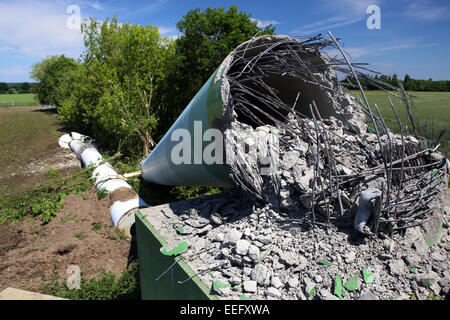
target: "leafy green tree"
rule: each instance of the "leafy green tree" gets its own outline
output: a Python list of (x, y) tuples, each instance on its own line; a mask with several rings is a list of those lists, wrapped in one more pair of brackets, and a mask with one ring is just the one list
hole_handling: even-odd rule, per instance
[(19, 84), (19, 88), (22, 93), (29, 93), (29, 92), (31, 88), (31, 87), (30, 83), (26, 82)]
[(7, 92), (9, 88), (8, 84), (3, 82), (0, 82), (0, 94), (4, 94), (7, 93)]
[[(191, 10), (177, 23), (177, 27), (181, 34), (177, 40), (174, 59), (168, 69), (171, 75), (167, 90), (171, 92), (169, 105), (170, 109), (164, 113), (170, 116), (164, 118), (171, 122), (186, 106), (217, 68), (226, 56), (236, 47), (256, 35), (273, 34), (276, 29), (270, 25), (264, 28), (259, 28), (256, 22), (252, 20), (250, 14), (238, 11), (238, 6), (232, 6), (227, 10), (220, 8), (208, 8), (201, 12), (199, 8)], [(172, 123), (165, 123), (166, 128)]]
[(46, 58), (32, 66), (31, 77), (40, 82), (36, 85), (35, 89), (38, 99), (41, 104), (51, 104), (57, 106), (59, 106), (64, 97), (61, 93), (61, 89), (60, 84), (66, 76), (69, 71), (77, 68), (78, 64), (74, 59), (65, 57), (64, 55), (59, 56), (53, 56)]
[(160, 89), (161, 82), (165, 80), (164, 68), (167, 58), (173, 51), (173, 41), (161, 37), (157, 28), (150, 25), (146, 26), (132, 25), (128, 23), (119, 24), (116, 18), (101, 23), (93, 19), (81, 25), (86, 49), (82, 56), (82, 64), (80, 69), (70, 75), (69, 80), (65, 84), (67, 97), (63, 102), (59, 113), (66, 121), (81, 126), (82, 130), (109, 144), (112, 148), (121, 150), (127, 155), (147, 155), (154, 144), (153, 135), (159, 119), (160, 106), (163, 102), (165, 93)]

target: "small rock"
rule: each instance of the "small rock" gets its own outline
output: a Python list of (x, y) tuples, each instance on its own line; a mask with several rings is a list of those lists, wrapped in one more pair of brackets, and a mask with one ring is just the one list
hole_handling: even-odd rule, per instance
[(355, 260), (356, 256), (356, 252), (355, 251), (351, 251), (343, 255), (343, 257), (346, 263), (351, 263)]
[(252, 280), (246, 280), (248, 281), (244, 281), (243, 284), (244, 291), (254, 293), (257, 291), (257, 282)]
[(446, 258), (440, 253), (441, 252), (435, 251), (431, 253), (431, 258), (436, 261), (441, 262), (446, 261)]
[(266, 295), (269, 296), (277, 298), (281, 297), (281, 292), (277, 289), (273, 287), (269, 287), (266, 291)]
[(250, 275), (252, 271), (253, 270), (249, 267), (244, 267), (243, 270), (244, 274), (248, 276), (250, 276)]
[(271, 282), (271, 284), (273, 287), (278, 289), (279, 288), (283, 285), (279, 277), (272, 277)]
[(449, 280), (446, 278), (441, 278), (438, 282), (438, 283), (441, 288), (445, 288), (449, 283)]
[(235, 229), (232, 229), (225, 232), (224, 237), (222, 244), (223, 245), (227, 246), (228, 245), (235, 245), (242, 235), (243, 234)]
[(329, 291), (325, 289), (323, 289), (319, 291), (319, 294), (323, 301), (324, 300), (341, 300), (336, 296), (334, 295)]
[(258, 235), (255, 239), (263, 244), (267, 244), (266, 245), (271, 243), (272, 242), (272, 238), (270, 234), (266, 235)]
[(214, 213), (210, 215), (210, 221), (215, 224), (219, 225), (223, 224), (223, 221), (221, 217), (218, 213)]
[(415, 267), (419, 265), (421, 261), (421, 260), (417, 253), (413, 252), (409, 252), (403, 259), (404, 259), (407, 265), (411, 267)]
[(379, 299), (372, 291), (368, 290), (366, 291), (361, 293), (359, 300), (379, 300)]
[(405, 271), (405, 265), (403, 261), (404, 260), (396, 259), (398, 260), (393, 260), (389, 262), (389, 267), (391, 274), (396, 275), (403, 275)]
[(231, 291), (231, 286), (226, 279), (218, 279), (217, 280), (213, 282), (213, 290), (221, 296), (226, 297), (230, 295)]
[(290, 279), (289, 277), (288, 283), (289, 287), (294, 288), (298, 287), (299, 283), (299, 281), (297, 277), (291, 277)]
[(224, 238), (224, 234), (222, 233), (217, 233), (215, 236), (214, 240), (219, 242), (223, 242)]
[(309, 297), (310, 292), (311, 292), (315, 285), (315, 283), (310, 279), (306, 277), (303, 280), (304, 284), (305, 284), (304, 288), (304, 292), (307, 297)]
[(200, 238), (195, 242), (194, 243), (192, 247), (195, 252), (201, 251), (206, 246), (207, 240), (204, 238)]
[(318, 275), (317, 274), (314, 278), (315, 282), (320, 283), (324, 280), (323, 279), (322, 276)]
[(297, 162), (300, 156), (300, 153), (297, 151), (289, 151), (284, 153), (283, 158), (281, 164), (281, 168), (284, 170), (288, 170), (292, 168)]
[(298, 263), (297, 259), (295, 254), (291, 252), (283, 252), (282, 254), (281, 252), (280, 258), (281, 262), (282, 262), (290, 266), (293, 265), (297, 265)]
[(235, 250), (237, 254), (245, 256), (248, 253), (250, 245), (250, 242), (246, 240), (241, 239), (237, 241), (236, 244)]
[(230, 279), (229, 281), (231, 285), (237, 285), (241, 283), (242, 283), (242, 278), (237, 276), (235, 276), (231, 278)]
[(258, 261), (259, 259), (260, 251), (258, 247), (254, 245), (250, 245), (248, 249), (248, 255), (250, 259), (254, 261)]
[(257, 281), (258, 284), (263, 284), (265, 280), (267, 271), (267, 267), (264, 265), (260, 263), (259, 262), (253, 269), (250, 275), (250, 278), (255, 281)]

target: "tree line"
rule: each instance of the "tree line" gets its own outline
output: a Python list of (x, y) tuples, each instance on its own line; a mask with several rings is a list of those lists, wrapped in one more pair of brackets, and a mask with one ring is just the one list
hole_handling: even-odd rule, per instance
[(13, 94), (34, 93), (34, 87), (38, 84), (34, 83), (25, 82), (21, 83), (10, 83), (0, 82), (0, 94)]
[(83, 35), (85, 49), (78, 61), (63, 55), (47, 57), (32, 67), (31, 77), (39, 82), (34, 89), (40, 103), (56, 105), (59, 116), (74, 129), (94, 137), (112, 149), (118, 151), (131, 158), (137, 159), (148, 154), (156, 141), (160, 139), (223, 60), (236, 46), (258, 34), (273, 34), (275, 30), (271, 25), (261, 29), (249, 14), (241, 11), (234, 5), (228, 9), (222, 8), (192, 9), (176, 24), (180, 34), (176, 40), (161, 36), (157, 27), (152, 25), (143, 26), (129, 23), (119, 23), (116, 17), (107, 20), (102, 23), (92, 18), (83, 22), (81, 30)]
[[(431, 78), (427, 80), (413, 79), (407, 73), (402, 81), (400, 78), (399, 80), (396, 74), (391, 75), (375, 75), (375, 79), (379, 80), (394, 86), (398, 87), (400, 81), (402, 83), (405, 90), (414, 91), (446, 92), (450, 91), (450, 81), (448, 80), (433, 81)], [(364, 90), (379, 90), (379, 83), (365, 79), (359, 79), (362, 86)], [(352, 87), (356, 87), (356, 82), (353, 76), (348, 76), (340, 82), (343, 84)]]

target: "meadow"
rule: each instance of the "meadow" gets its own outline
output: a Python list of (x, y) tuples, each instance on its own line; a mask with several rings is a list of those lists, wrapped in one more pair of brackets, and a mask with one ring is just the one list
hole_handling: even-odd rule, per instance
[(35, 94), (0, 94), (0, 106), (8, 106), (14, 103), (14, 105), (27, 105), (25, 104), (33, 105), (37, 105), (37, 100)]
[[(413, 103), (411, 109), (416, 124), (418, 135), (436, 138), (442, 130), (447, 130), (441, 139), (441, 146), (440, 150), (447, 155), (450, 149), (450, 133), (447, 129), (450, 129), (450, 92), (408, 92), (412, 95), (416, 97), (412, 99)], [(389, 103), (388, 94), (383, 91), (365, 91), (366, 96), (371, 106), (374, 113), (376, 113), (375, 104), (378, 106), (383, 117), (386, 121), (386, 125), (395, 132), (399, 133), (399, 128), (393, 111)], [(392, 101), (396, 109), (403, 126), (408, 126), (409, 130), (411, 127), (404, 104), (396, 96), (391, 96)], [(362, 96), (359, 91), (352, 91), (354, 95)]]

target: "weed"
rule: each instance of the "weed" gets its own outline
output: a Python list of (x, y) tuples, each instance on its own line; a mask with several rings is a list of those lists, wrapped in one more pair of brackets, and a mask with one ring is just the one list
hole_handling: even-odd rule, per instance
[(52, 169), (48, 169), (50, 170), (47, 170), (45, 175), (46, 179), (50, 180), (54, 180), (59, 178), (59, 176), (60, 176), (58, 171)]
[(65, 281), (61, 279), (56, 270), (54, 270), (52, 279), (47, 279), (43, 276), (43, 288), (48, 294), (72, 300), (135, 300), (140, 299), (140, 293), (138, 265), (135, 261), (124, 271), (122, 273), (119, 278), (110, 272), (101, 271), (98, 277), (93, 279), (85, 279), (81, 273), (81, 289), (71, 290), (66, 286)]
[(65, 218), (61, 217), (60, 220), (61, 222), (65, 222), (74, 221), (76, 220), (76, 215), (68, 217)]
[(103, 225), (98, 223), (95, 223), (93, 224), (91, 229), (96, 232), (100, 231)]
[(46, 181), (42, 183), (36, 188), (24, 192), (15, 191), (11, 191), (6, 194), (0, 196), (0, 224), (9, 220), (12, 222), (18, 222), (30, 216), (35, 217), (40, 216), (43, 222), (46, 223), (53, 219), (60, 210), (64, 201), (69, 194), (77, 194), (84, 193), (92, 186), (88, 178), (90, 172), (84, 171), (66, 179), (61, 178), (58, 172), (53, 170), (48, 170), (46, 174)]
[(115, 232), (117, 236), (120, 240), (128, 241), (128, 238), (123, 231), (120, 231), (116, 229)]
[(109, 193), (107, 189), (97, 189), (97, 196), (98, 200), (100, 200), (106, 197)]
[(79, 240), (83, 240), (86, 236), (84, 232), (81, 232), (76, 234), (75, 233), (74, 237)]

